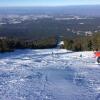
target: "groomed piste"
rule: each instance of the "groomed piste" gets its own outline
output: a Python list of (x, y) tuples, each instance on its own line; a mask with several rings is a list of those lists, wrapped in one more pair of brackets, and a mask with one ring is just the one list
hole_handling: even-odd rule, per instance
[(96, 61), (96, 59), (93, 51), (75, 52), (63, 49), (46, 49), (42, 50), (38, 49), (39, 50), (17, 50), (14, 52), (0, 54), (0, 100), (99, 100), (100, 98), (100, 66)]

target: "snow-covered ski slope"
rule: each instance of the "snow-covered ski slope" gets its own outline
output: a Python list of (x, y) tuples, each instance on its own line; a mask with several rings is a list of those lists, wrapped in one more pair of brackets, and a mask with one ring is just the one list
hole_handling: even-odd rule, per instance
[(14, 52), (8, 53), (0, 54), (0, 100), (99, 100), (100, 98), (100, 65), (96, 63), (96, 59), (93, 52), (92, 51), (78, 52), (73, 52), (63, 49), (47, 49), (43, 50), (18, 50)]

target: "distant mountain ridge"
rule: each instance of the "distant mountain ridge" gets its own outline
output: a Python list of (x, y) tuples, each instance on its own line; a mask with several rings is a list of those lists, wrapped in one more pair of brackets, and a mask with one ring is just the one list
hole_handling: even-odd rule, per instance
[(90, 16), (99, 17), (100, 15), (99, 11), (100, 13), (100, 5), (83, 5), (85, 6), (81, 5), (83, 6), (69, 6), (55, 7), (0, 7), (0, 14), (66, 14), (70, 15), (68, 14), (73, 15), (88, 16)]

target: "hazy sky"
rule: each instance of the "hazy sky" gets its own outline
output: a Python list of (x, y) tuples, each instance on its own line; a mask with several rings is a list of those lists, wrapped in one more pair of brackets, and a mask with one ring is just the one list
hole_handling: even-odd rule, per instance
[(93, 5), (100, 4), (100, 0), (0, 0), (0, 6), (62, 6), (65, 5), (63, 6), (68, 5)]

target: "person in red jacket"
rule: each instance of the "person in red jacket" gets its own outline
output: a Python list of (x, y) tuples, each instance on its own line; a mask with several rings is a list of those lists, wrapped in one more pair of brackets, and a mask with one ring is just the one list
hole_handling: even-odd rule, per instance
[(97, 58), (97, 62), (100, 63), (100, 51), (96, 51), (95, 54), (95, 55)]

